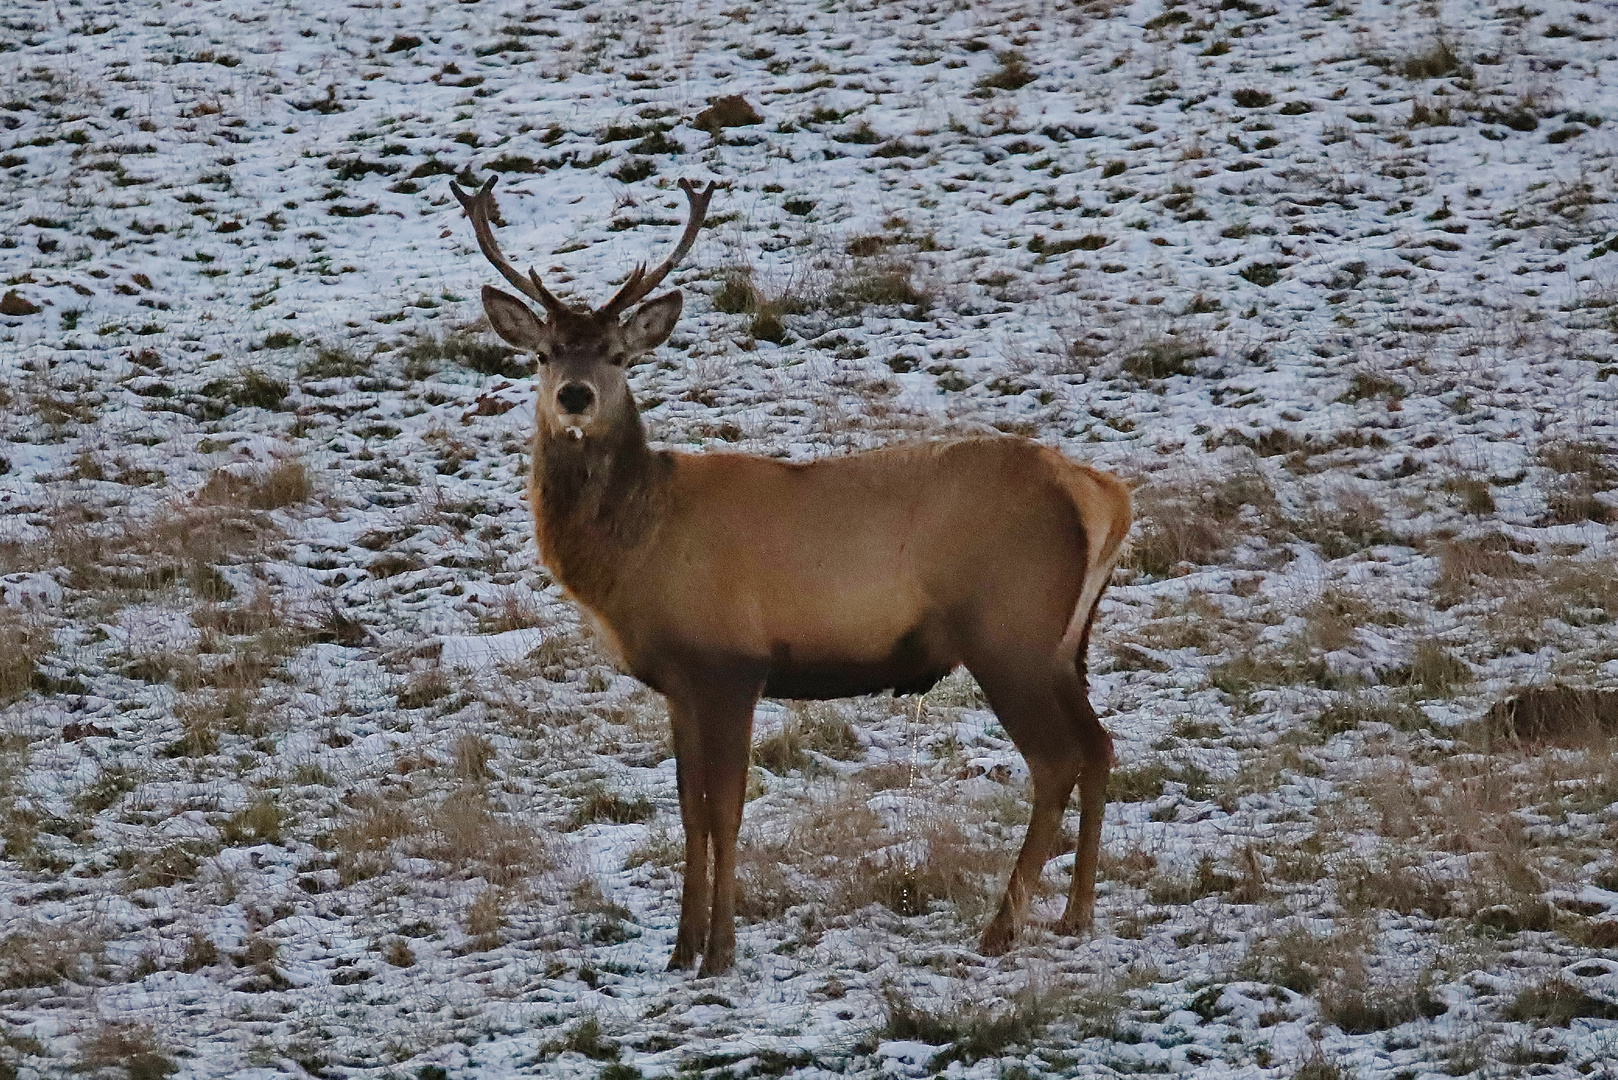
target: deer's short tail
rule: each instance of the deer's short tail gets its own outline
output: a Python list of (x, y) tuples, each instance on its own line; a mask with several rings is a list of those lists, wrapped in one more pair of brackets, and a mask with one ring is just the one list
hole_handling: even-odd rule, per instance
[(1098, 603), (1119, 558), (1132, 521), (1131, 495), (1128, 485), (1113, 475), (1072, 462), (1054, 451), (1049, 451), (1056, 467), (1058, 478), (1070, 495), (1083, 523), (1086, 546), (1086, 567), (1082, 588), (1062, 641), (1063, 655), (1070, 657), (1082, 677), (1091, 628)]

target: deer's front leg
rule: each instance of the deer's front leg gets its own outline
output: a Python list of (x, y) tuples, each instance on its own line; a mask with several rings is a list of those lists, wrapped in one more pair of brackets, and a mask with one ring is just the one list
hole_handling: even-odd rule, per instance
[(713, 857), (713, 897), (708, 939), (701, 972), (704, 977), (728, 971), (735, 960), (735, 904), (736, 894), (735, 865), (737, 841), (743, 810), (750, 757), (750, 727), (749, 723), (739, 732), (732, 730), (722, 746), (716, 746), (710, 762), (708, 795)]
[[(675, 960), (688, 963), (692, 951), (702, 952), (701, 975), (712, 976), (731, 969), (735, 953), (736, 848), (750, 760), (752, 715), (763, 681), (737, 679), (733, 670), (692, 680), (671, 707), (682, 786), (682, 811), (687, 823), (687, 877)], [(702, 829), (712, 862), (711, 906), (704, 916), (698, 914), (695, 906), (710, 898), (694, 890), (691, 860), (704, 850), (692, 842), (698, 828)], [(700, 782), (700, 794), (690, 791)]]
[(695, 966), (697, 956), (705, 949), (708, 936), (710, 891), (709, 886), (710, 833), (703, 754), (694, 721), (671, 701), (670, 708), (677, 762), (677, 781), (685, 842), (685, 865), (680, 918), (675, 946), (668, 965), (670, 971)]

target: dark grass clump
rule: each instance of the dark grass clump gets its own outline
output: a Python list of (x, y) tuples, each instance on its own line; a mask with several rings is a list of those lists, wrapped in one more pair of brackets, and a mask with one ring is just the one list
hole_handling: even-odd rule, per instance
[(1426, 639), (1417, 644), (1410, 663), (1383, 675), (1382, 682), (1387, 685), (1410, 687), (1425, 699), (1448, 697), (1471, 683), (1473, 676), (1468, 665), (1437, 641)]
[(1326, 707), (1314, 721), (1314, 726), (1327, 737), (1355, 729), (1364, 723), (1385, 723), (1399, 731), (1411, 732), (1428, 727), (1428, 719), (1424, 713), (1406, 701), (1362, 695), (1351, 695)]
[(1399, 67), (1405, 77), (1414, 80), (1440, 78), (1461, 74), (1465, 66), (1449, 42), (1439, 37), (1429, 48), (1406, 58)]
[(884, 995), (886, 1018), (880, 1032), (884, 1039), (913, 1041), (941, 1047), (928, 1064), (930, 1069), (942, 1069), (954, 1062), (970, 1065), (984, 1059), (1003, 1056), (1016, 1047), (1027, 1047), (1037, 1044), (1056, 1015), (1051, 1002), (1042, 995), (1025, 995), (1004, 1008), (994, 1009), (968, 1004), (931, 1010), (912, 1001), (891, 988)]
[(1018, 51), (1011, 50), (997, 54), (998, 67), (978, 82), (978, 86), (981, 91), (1000, 90), (1014, 91), (1036, 80), (1038, 76), (1028, 67), (1026, 57)]
[(837, 280), (827, 296), (827, 307), (836, 314), (852, 314), (869, 307), (910, 306), (917, 315), (931, 309), (934, 298), (911, 282), (911, 266), (902, 262), (884, 260), (873, 264), (857, 264), (853, 271)]
[(559, 1038), (545, 1045), (542, 1051), (542, 1058), (568, 1051), (579, 1053), (592, 1060), (601, 1061), (615, 1061), (621, 1054), (619, 1046), (606, 1037), (597, 1018), (592, 1016), (580, 1021)]
[(1503, 1012), (1502, 1018), (1508, 1021), (1523, 1022), (1542, 1027), (1569, 1027), (1573, 1020), (1583, 1018), (1618, 1020), (1618, 1003), (1595, 997), (1560, 977), (1556, 977), (1522, 991)]
[[(225, 399), (238, 408), (261, 408), (275, 412), (281, 408), (289, 392), (288, 383), (254, 367), (247, 367), (232, 378), (210, 382), (201, 389), (205, 397)], [(286, 343), (286, 347), (297, 344), (295, 337)]]
[(713, 303), (717, 309), (728, 314), (745, 314), (751, 316), (748, 331), (753, 338), (782, 345), (792, 339), (785, 320), (786, 316), (801, 314), (812, 308), (811, 299), (790, 289), (773, 296), (767, 295), (756, 286), (749, 268), (739, 267), (726, 271), (719, 290), (714, 294)]
[(313, 355), (300, 366), (299, 373), (304, 379), (316, 380), (354, 377), (366, 374), (370, 369), (369, 362), (343, 345), (331, 345), (318, 347)]
[(655, 807), (643, 794), (631, 797), (597, 786), (589, 789), (573, 812), (571, 825), (576, 829), (593, 823), (632, 824), (648, 821), (655, 813)]
[(1618, 499), (1608, 503), (1597, 496), (1618, 484), (1618, 472), (1609, 461), (1610, 454), (1604, 446), (1590, 442), (1557, 441), (1543, 445), (1536, 456), (1540, 464), (1556, 474), (1547, 487), (1547, 524), (1575, 524), (1586, 520), (1600, 524), (1618, 521)]
[(527, 362), (514, 350), (501, 344), (485, 341), (471, 334), (451, 333), (441, 339), (422, 338), (412, 342), (401, 351), (406, 375), (411, 380), (419, 380), (437, 372), (440, 362), (447, 361), (486, 375), (496, 375), (514, 379), (526, 378), (531, 372)]
[(848, 721), (830, 710), (822, 709), (795, 709), (782, 728), (756, 743), (753, 754), (753, 761), (778, 776), (784, 776), (796, 771), (815, 772), (816, 753), (841, 761), (857, 760), (864, 751)]
[(1447, 1012), (1447, 1007), (1431, 994), (1425, 980), (1372, 985), (1361, 977), (1332, 983), (1322, 989), (1319, 996), (1322, 1019), (1336, 1026), (1346, 1034), (1361, 1035), (1389, 1030), (1422, 1017), (1430, 1019)]
[(1176, 376), (1191, 376), (1196, 374), (1194, 360), (1211, 354), (1212, 350), (1206, 339), (1198, 335), (1180, 337), (1172, 335), (1167, 335), (1155, 339), (1131, 351), (1120, 363), (1120, 369), (1144, 383)]

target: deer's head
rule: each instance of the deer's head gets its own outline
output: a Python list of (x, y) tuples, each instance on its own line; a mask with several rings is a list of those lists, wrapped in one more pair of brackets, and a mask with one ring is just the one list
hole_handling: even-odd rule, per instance
[(506, 261), (495, 242), (489, 220), (495, 178), (491, 177), (475, 195), (469, 195), (452, 182), (451, 188), (471, 219), (482, 251), (506, 280), (545, 309), (543, 319), (521, 298), (488, 285), (481, 290), (485, 311), (495, 332), (514, 347), (533, 354), (538, 362), (538, 416), (542, 435), (586, 438), (606, 430), (624, 415), (636, 415), (626, 377), (628, 365), (666, 340), (676, 325), (684, 302), (678, 289), (641, 304), (688, 252), (703, 222), (715, 185), (699, 191), (690, 180), (679, 181), (690, 205), (689, 219), (674, 252), (651, 272), (639, 265), (609, 302), (593, 310), (577, 310), (550, 293), (533, 270), (523, 277)]

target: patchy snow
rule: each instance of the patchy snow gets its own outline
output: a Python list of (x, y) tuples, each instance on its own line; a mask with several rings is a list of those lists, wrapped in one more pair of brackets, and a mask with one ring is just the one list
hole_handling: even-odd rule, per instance
[[(1517, 683), (1618, 686), (1618, 278), (1618, 27), (1611, 4), (1347, 0), (786, 4), (764, 2), (355, 4), (89, 0), (0, 11), (0, 822), (0, 1073), (215, 1076), (1120, 1075), (1419, 1077), (1506, 1068), (1559, 1077), (1609, 1073), (1618, 1054), (1618, 758), (1601, 738), (1530, 747), (1483, 738), (1479, 717)], [(673, 766), (659, 699), (617, 671), (537, 560), (523, 494), (532, 401), (522, 361), (493, 346), (475, 296), (494, 277), (446, 186), (496, 174), (505, 251), (566, 296), (600, 302), (637, 262), (665, 251), (684, 212), (678, 177), (719, 180), (708, 229), (678, 272), (687, 311), (672, 341), (630, 375), (655, 441), (803, 459), (932, 434), (1016, 432), (1138, 480), (1136, 545), (1100, 608), (1091, 695), (1118, 743), (1095, 936), (1063, 939), (1038, 920), (1006, 959), (974, 952), (1026, 822), (1026, 768), (968, 678), (956, 675), (922, 699), (760, 705), (747, 812), (737, 973), (711, 981), (662, 970), (674, 937), (682, 857)], [(763, 121), (702, 131), (697, 114), (738, 93)], [(1058, 916), (1072, 854), (1048, 865), (1035, 915)]]

